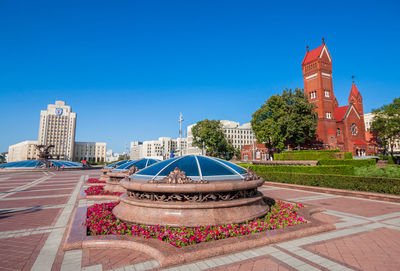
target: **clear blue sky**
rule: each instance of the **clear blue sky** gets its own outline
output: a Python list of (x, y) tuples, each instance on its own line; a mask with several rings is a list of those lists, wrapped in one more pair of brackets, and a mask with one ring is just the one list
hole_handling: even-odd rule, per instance
[(303, 87), (301, 64), (308, 44), (312, 49), (319, 46), (323, 35), (333, 59), (334, 91), (340, 105), (346, 104), (351, 86), (351, 75), (355, 75), (358, 88), (363, 96), (365, 113), (400, 96), (400, 73), (399, 62), (400, 26), (398, 2), (373, 1), (330, 1), (328, 6), (322, 1), (183, 1), (32, 1), (1, 0), (0, 5), (0, 151), (7, 151), (9, 145), (25, 140), (37, 139), (40, 111), (58, 99), (66, 101), (78, 115), (76, 141), (106, 141), (114, 151), (123, 152), (125, 142), (136, 140), (151, 140), (163, 136), (178, 137), (178, 113), (183, 112), (185, 126), (206, 118), (249, 122), (252, 113), (269, 97), (285, 88)]

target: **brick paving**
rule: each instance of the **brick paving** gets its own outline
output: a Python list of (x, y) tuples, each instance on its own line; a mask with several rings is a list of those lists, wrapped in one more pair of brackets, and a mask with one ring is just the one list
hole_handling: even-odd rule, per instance
[(151, 258), (145, 254), (127, 249), (83, 249), (82, 260), (82, 267), (85, 267), (95, 265), (102, 265), (103, 270), (110, 270), (126, 266), (132, 265), (146, 261), (151, 260)]
[[(333, 231), (227, 255), (211, 258), (181, 266), (168, 268), (165, 270), (399, 270), (400, 263), (400, 204), (324, 193), (268, 186), (263, 186), (261, 190), (267, 196), (288, 200), (292, 200), (326, 208), (325, 212), (317, 214), (316, 217), (335, 224), (337, 229)], [(81, 186), (86, 178), (97, 178), (101, 174), (99, 170), (85, 171), (43, 172), (0, 172), (0, 270), (161, 270), (156, 260), (140, 252), (126, 249), (96, 249), (90, 248), (78, 249), (64, 252), (62, 248), (68, 223), (74, 207), (92, 205), (94, 201), (78, 200)]]

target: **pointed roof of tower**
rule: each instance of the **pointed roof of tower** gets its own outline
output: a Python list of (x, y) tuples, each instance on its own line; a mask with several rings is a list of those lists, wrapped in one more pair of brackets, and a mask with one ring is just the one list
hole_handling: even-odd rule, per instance
[(308, 49), (308, 45), (307, 48), (307, 52), (303, 60), (302, 65), (304, 65), (316, 60), (319, 58), (321, 58), (323, 55), (324, 50), (330, 61), (331, 61), (330, 53), (329, 52), (325, 43), (325, 41), (323, 37), (322, 40), (323, 44), (320, 46), (310, 51)]
[(326, 44), (322, 44), (322, 45), (310, 51), (307, 51), (307, 52), (302, 63), (303, 65), (313, 61), (316, 60), (320, 56), (323, 49), (325, 45)]
[(353, 84), (350, 92), (350, 96), (354, 95), (352, 96), (357, 97), (358, 95), (362, 96), (361, 95), (358, 89), (357, 88), (355, 83), (353, 81)]

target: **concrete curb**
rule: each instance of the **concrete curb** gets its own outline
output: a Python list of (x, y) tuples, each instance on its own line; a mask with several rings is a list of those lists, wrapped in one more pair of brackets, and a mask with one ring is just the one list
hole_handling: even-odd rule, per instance
[(265, 181), (264, 185), (277, 187), (294, 189), (301, 190), (324, 193), (347, 196), (370, 199), (383, 201), (400, 203), (400, 196), (388, 194), (377, 193), (358, 191), (340, 189), (321, 187), (301, 185), (281, 183), (271, 182)]

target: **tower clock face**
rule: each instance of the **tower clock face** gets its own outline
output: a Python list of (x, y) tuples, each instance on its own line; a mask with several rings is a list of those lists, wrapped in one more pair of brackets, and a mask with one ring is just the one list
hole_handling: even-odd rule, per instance
[(353, 123), (352, 125), (351, 123), (350, 131), (351, 129), (351, 133), (354, 137), (355, 136), (358, 134), (358, 129), (355, 123)]

